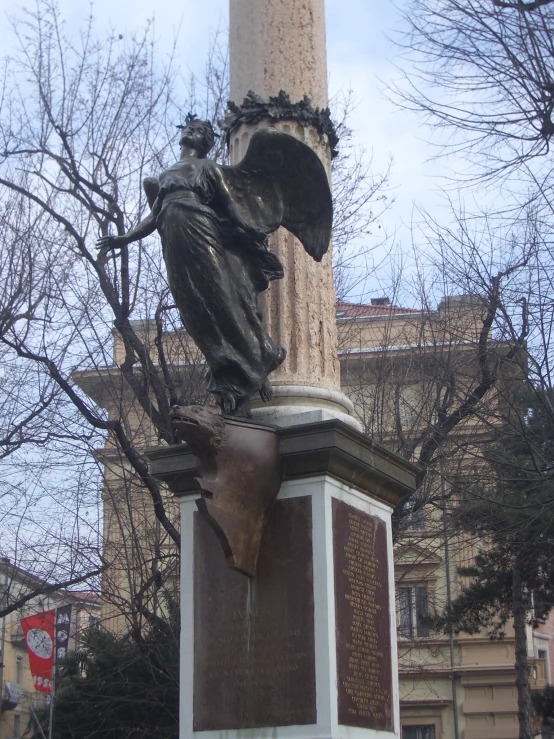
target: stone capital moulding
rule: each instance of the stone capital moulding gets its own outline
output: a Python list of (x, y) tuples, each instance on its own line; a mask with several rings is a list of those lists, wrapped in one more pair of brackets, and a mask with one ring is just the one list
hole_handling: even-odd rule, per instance
[(280, 427), (297, 425), (301, 425), (333, 419), (339, 420), (358, 431), (362, 431), (362, 425), (355, 416), (353, 403), (343, 392), (322, 387), (315, 387), (304, 385), (291, 385), (283, 384), (273, 386), (273, 396), (269, 404), (262, 404), (253, 399), (250, 404), (252, 418), (256, 421), (275, 425)]
[[(396, 506), (417, 487), (420, 469), (338, 419), (324, 421), (288, 427), (273, 427), (278, 439), (284, 481), (323, 475), (328, 475), (392, 507)], [(195, 479), (198, 475), (194, 454), (187, 444), (172, 446), (162, 446), (147, 450), (151, 474), (166, 483), (171, 491), (179, 497), (198, 494), (198, 486)]]
[(264, 100), (261, 96), (250, 90), (240, 106), (228, 100), (228, 110), (220, 124), (229, 147), (231, 134), (242, 124), (257, 124), (263, 120), (275, 122), (282, 121), (295, 121), (306, 127), (311, 126), (316, 129), (320, 136), (327, 136), (332, 159), (338, 156), (339, 137), (335, 126), (332, 120), (329, 108), (319, 108), (313, 106), (308, 96), (297, 102), (291, 102), (290, 96), (282, 89), (277, 96), (269, 96), (268, 100)]

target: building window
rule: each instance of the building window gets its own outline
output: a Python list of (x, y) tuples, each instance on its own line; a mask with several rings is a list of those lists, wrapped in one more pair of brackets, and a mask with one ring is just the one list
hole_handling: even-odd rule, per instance
[(402, 739), (435, 739), (435, 725), (416, 725), (414, 726), (402, 726)]
[(549, 613), (547, 612), (551, 609), (548, 607), (545, 608), (544, 600), (541, 595), (536, 589), (532, 593), (532, 601), (533, 605), (534, 617), (539, 620), (542, 618), (544, 612)]
[(404, 521), (404, 530), (420, 531), (425, 529), (425, 523), (424, 506), (421, 494), (418, 490), (405, 504), (404, 507), (405, 516)]
[(548, 685), (551, 685), (550, 663), (549, 662), (547, 649), (538, 649), (537, 654), (538, 658), (542, 660), (544, 664), (545, 673), (545, 677)]
[(20, 715), (16, 714), (15, 714), (13, 724), (14, 738), (19, 738), (21, 733), (21, 720)]
[(23, 659), (22, 655), (17, 655), (15, 665), (15, 681), (18, 685), (22, 683), (23, 671), (22, 673), (23, 667)]
[(100, 625), (100, 618), (96, 616), (93, 615), (89, 615), (88, 624), (89, 629), (98, 629)]
[(429, 627), (424, 619), (429, 615), (428, 604), (428, 590), (426, 585), (419, 585), (412, 587), (404, 587), (398, 588), (399, 620), (398, 631), (400, 636), (408, 638), (429, 636)]

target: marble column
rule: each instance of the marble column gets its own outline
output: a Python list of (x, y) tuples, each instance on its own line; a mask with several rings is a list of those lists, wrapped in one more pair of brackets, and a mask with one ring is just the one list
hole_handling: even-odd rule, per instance
[(239, 105), (250, 90), (265, 98), (277, 95), (281, 89), (288, 93), (293, 101), (301, 100), (307, 94), (314, 106), (325, 107), (328, 101), (327, 92), (326, 44), (325, 31), (324, 0), (230, 0), (230, 97)]
[[(268, 406), (254, 400), (252, 411), (254, 417), (282, 425), (294, 424), (334, 417), (360, 428), (352, 415), (352, 404), (341, 391), (335, 315), (335, 294), (333, 285), (330, 250), (319, 264), (306, 254), (300, 242), (284, 229), (279, 229), (270, 239), (270, 248), (280, 257), (285, 269), (285, 279), (273, 283), (268, 291), (260, 297), (260, 305), (271, 336), (285, 347), (288, 353), (286, 361), (270, 376), (276, 394)], [(308, 95), (313, 107), (327, 107), (327, 83), (324, 0), (230, 0), (230, 98), (239, 106), (250, 90), (265, 100), (284, 90), (294, 104)], [(297, 137), (314, 149), (330, 174), (330, 149), (325, 135), (320, 135), (314, 127), (302, 125), (294, 120), (271, 121), (262, 119), (257, 125), (242, 124), (232, 131), (230, 138), (230, 154), (232, 163), (239, 162), (246, 150), (251, 135), (257, 126), (272, 125)]]

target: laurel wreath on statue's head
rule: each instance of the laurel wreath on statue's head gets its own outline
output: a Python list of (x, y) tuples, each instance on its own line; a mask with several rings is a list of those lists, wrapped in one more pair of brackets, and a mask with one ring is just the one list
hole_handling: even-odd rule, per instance
[(210, 129), (213, 136), (219, 138), (220, 134), (216, 133), (212, 125), (211, 121), (207, 120), (203, 120), (198, 118), (197, 114), (190, 112), (185, 115), (185, 123), (180, 125), (175, 125), (179, 129), (184, 129), (192, 122), (196, 122), (201, 123)]

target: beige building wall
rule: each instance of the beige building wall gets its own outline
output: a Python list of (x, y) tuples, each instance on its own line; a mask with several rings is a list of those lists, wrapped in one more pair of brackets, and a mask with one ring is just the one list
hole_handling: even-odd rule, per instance
[[(507, 623), (505, 639), (493, 641), (485, 634), (456, 636), (451, 643), (449, 637), (418, 628), (416, 605), (417, 591), (425, 590), (429, 612), (441, 612), (447, 603), (446, 570), (449, 566), (452, 600), (466, 583), (457, 574), (457, 567), (471, 563), (482, 542), (449, 537), (446, 549), (442, 517), (435, 507), (414, 514), (395, 545), (395, 572), (397, 583), (397, 622), (402, 724), (405, 739), (454, 739), (456, 732), (460, 739), (517, 739), (518, 731), (513, 628)], [(442, 300), (435, 311), (413, 311), (390, 305), (385, 299), (368, 306), (339, 305), (337, 312), (342, 384), (367, 432), (405, 454), (411, 438), (417, 437), (419, 428), (434, 420), (437, 407), (433, 389), (451, 372), (455, 376), (457, 397), (462, 397), (473, 384), (477, 373), (476, 345), (483, 309), (480, 301), (461, 296)], [(459, 425), (445, 450), (445, 465), (455, 473), (463, 486), (464, 472), (478, 459), (479, 443), (489, 435), (485, 421), (494, 422), (502, 394), (488, 401), (492, 413)], [(527, 633), (532, 689), (542, 690), (550, 680), (554, 663), (554, 622)], [(430, 482), (436, 495), (441, 495), (439, 476)], [(500, 343), (494, 346), (499, 355), (506, 351)], [(509, 375), (501, 379), (504, 384), (513, 380)]]

